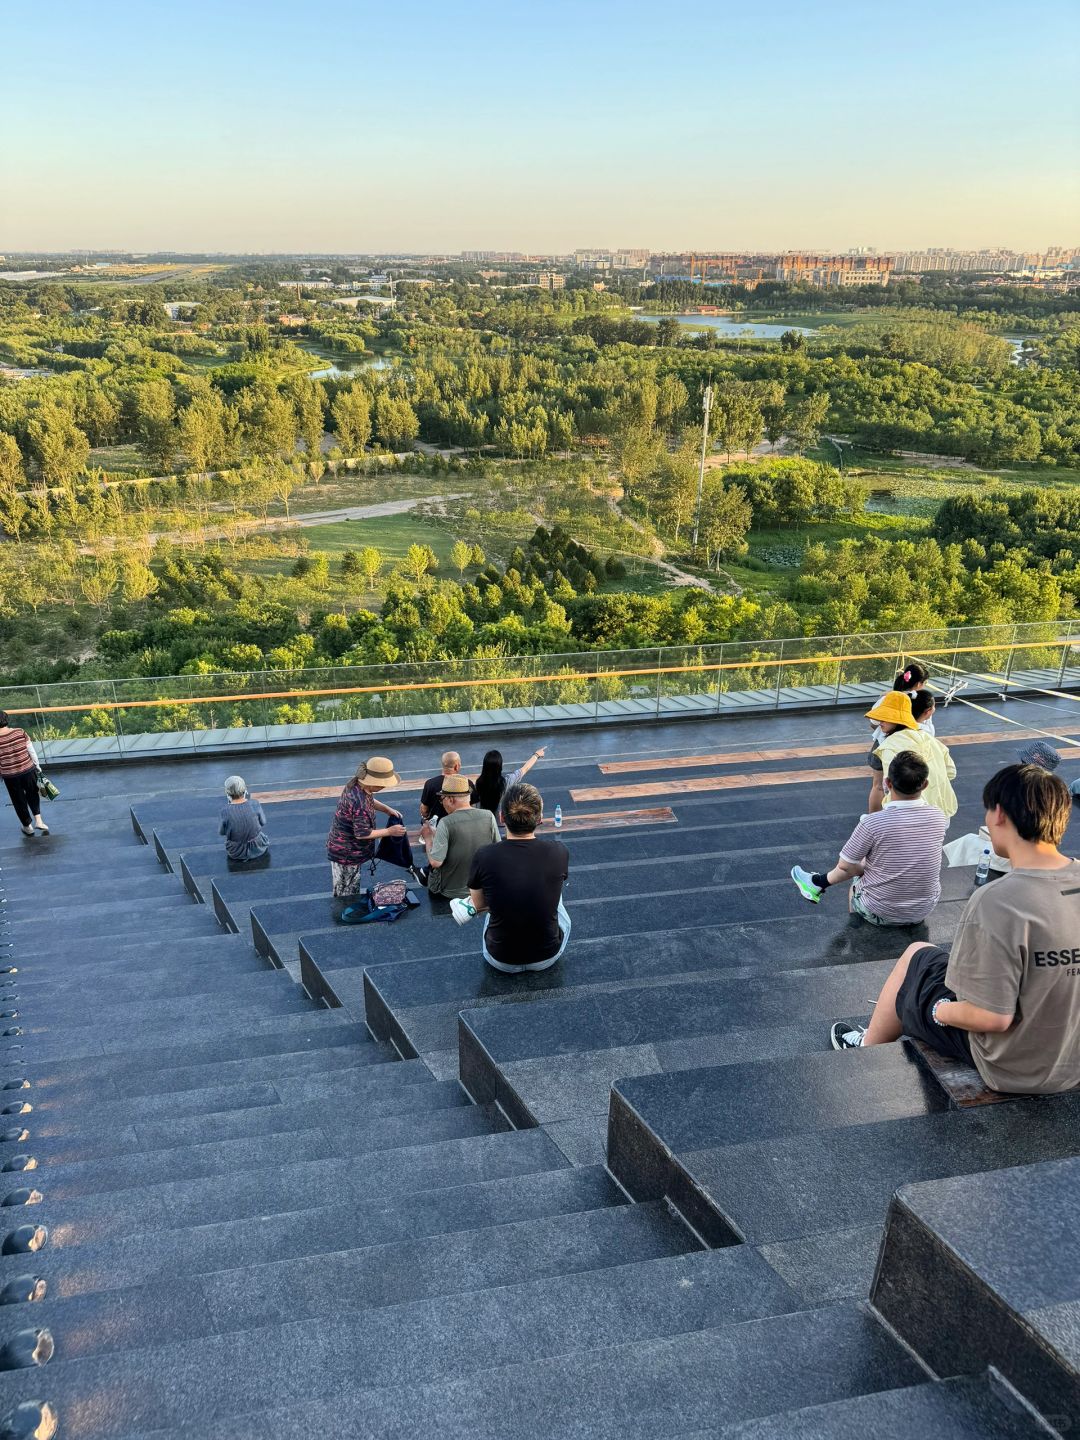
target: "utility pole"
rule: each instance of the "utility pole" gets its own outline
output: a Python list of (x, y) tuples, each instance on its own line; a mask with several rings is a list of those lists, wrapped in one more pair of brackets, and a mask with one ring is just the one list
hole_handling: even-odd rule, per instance
[(706, 457), (708, 448), (710, 414), (713, 395), (712, 383), (707, 383), (703, 393), (703, 429), (702, 442), (692, 542), (693, 548), (697, 548), (698, 542)]

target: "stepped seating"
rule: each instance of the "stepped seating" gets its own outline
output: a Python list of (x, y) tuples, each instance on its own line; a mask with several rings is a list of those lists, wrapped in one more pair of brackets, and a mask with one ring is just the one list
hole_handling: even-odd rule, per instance
[[(1027, 1394), (1051, 1423), (1067, 1434), (1080, 1417), (1080, 1245), (1070, 1213), (1080, 1175), (1080, 1158), (1071, 1158), (983, 1175), (966, 1175), (903, 1187), (892, 1200), (874, 1295), (875, 1304), (940, 1374), (990, 1363)], [(999, 1222), (1006, 1216), (1015, 1221), (1003, 1235)], [(935, 1279), (932, 1292), (927, 1282), (931, 1266)]]
[[(36, 1189), (41, 1200), (0, 1209), (0, 1422), (19, 1404), (54, 1407), (62, 1435), (121, 1440), (293, 1440), (339, 1433), (378, 1436), (842, 1437), (856, 1424), (887, 1437), (915, 1432), (1021, 1440), (1046, 1431), (1005, 1380), (1030, 1399), (1016, 1350), (973, 1345), (937, 1364), (926, 1339), (925, 1300), (900, 1284), (909, 1232), (941, 1238), (938, 1208), (908, 1202), (931, 1182), (1080, 1153), (1080, 1096), (962, 1109), (906, 1049), (835, 1055), (826, 1046), (830, 1019), (865, 1015), (895, 952), (912, 938), (948, 939), (970, 888), (970, 873), (946, 873), (945, 898), (926, 926), (881, 931), (847, 916), (842, 892), (807, 907), (786, 876), (792, 862), (831, 860), (865, 801), (865, 776), (846, 777), (852, 755), (779, 754), (649, 769), (655, 741), (642, 731), (634, 772), (600, 771), (586, 753), (595, 731), (540, 775), (547, 802), (567, 812), (574, 936), (565, 962), (544, 974), (507, 978), (482, 965), (478, 925), (458, 927), (433, 897), (397, 925), (361, 931), (336, 926), (322, 846), (334, 799), (310, 798), (309, 761), (281, 756), (260, 766), (286, 798), (266, 803), (274, 863), (269, 871), (228, 873), (216, 837), (218, 771), (202, 793), (134, 796), (133, 833), (91, 812), (89, 846), (63, 839), (50, 872), (44, 843), (0, 843), (14, 972), (0, 977), (22, 1035), (0, 1038), (13, 1089), (0, 1147), (7, 1193)], [(977, 821), (980, 779), (1016, 747), (1003, 741), (964, 765), (955, 834)], [(936, 1383), (868, 1304), (887, 1206), (899, 1186), (874, 1304), (936, 1372), (966, 1378)], [(726, 734), (682, 726), (675, 743), (709, 756)], [(820, 722), (777, 720), (777, 741), (816, 740)], [(980, 1283), (988, 1296), (1007, 1289), (987, 1257)], [(422, 774), (431, 757), (401, 749), (404, 774)], [(752, 785), (714, 789), (716, 776), (754, 774)], [(1066, 1279), (1038, 1313), (1073, 1298)], [(656, 792), (642, 799), (620, 793), (624, 781)], [(273, 967), (300, 965), (303, 987)], [(1014, 1296), (1017, 1326), (1034, 1313)], [(665, 794), (670, 779), (705, 783)], [(415, 791), (399, 795), (412, 821)]]

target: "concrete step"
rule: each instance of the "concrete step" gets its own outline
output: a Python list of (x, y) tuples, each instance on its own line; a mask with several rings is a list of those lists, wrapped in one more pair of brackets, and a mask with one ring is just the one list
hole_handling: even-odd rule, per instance
[(149, 1053), (159, 1049), (171, 1049), (188, 1038), (194, 1043), (216, 1040), (223, 1041), (229, 1036), (265, 1033), (279, 1027), (285, 1028), (285, 1022), (298, 1020), (321, 1013), (305, 1003), (305, 1009), (298, 1009), (291, 1005), (268, 1004), (261, 1010), (211, 1013), (203, 1017), (165, 1021), (152, 1025), (148, 1022), (139, 1026), (136, 1039), (125, 1030), (106, 1027), (99, 1030), (61, 1030), (50, 1036), (36, 1036), (32, 1055), (39, 1064), (65, 1058), (78, 1059), (89, 1056), (117, 1053), (132, 1054), (137, 1050)]
[(133, 962), (131, 955), (101, 961), (85, 974), (78, 971), (62, 972), (57, 966), (45, 973), (34, 969), (36, 963), (33, 959), (20, 963), (18, 977), (12, 981), (22, 1001), (56, 999), (62, 1002), (72, 995), (85, 994), (89, 985), (102, 988), (102, 993), (121, 999), (149, 990), (163, 997), (204, 993), (255, 980), (275, 973), (246, 941), (243, 946), (221, 955), (156, 965)]
[(167, 1229), (116, 1231), (71, 1237), (70, 1228), (62, 1225), (32, 1260), (24, 1256), (0, 1261), (6, 1275), (32, 1264), (35, 1275), (45, 1280), (53, 1297), (67, 1297), (135, 1287), (172, 1276), (187, 1276), (240, 1267), (346, 1250), (353, 1251), (501, 1224), (583, 1212), (628, 1203), (601, 1166), (547, 1170), (396, 1195), (391, 1205), (380, 1198), (323, 1205), (313, 1188), (310, 1207), (246, 1218)]
[[(364, 1154), (467, 1136), (486, 1135), (505, 1127), (505, 1123), (476, 1106), (462, 1106), (404, 1115), (370, 1116), (344, 1110), (337, 1120), (319, 1127), (308, 1122), (307, 1129), (285, 1129), (285, 1117), (278, 1117), (282, 1128), (252, 1134), (240, 1133), (200, 1143), (166, 1133), (160, 1140), (169, 1148), (154, 1148), (107, 1157), (58, 1163), (32, 1173), (33, 1188), (40, 1190), (52, 1213), (61, 1213), (64, 1200), (255, 1169), (262, 1166), (298, 1163), (320, 1158)], [(5, 1177), (13, 1190), (24, 1184), (22, 1175)], [(32, 1154), (32, 1139), (19, 1147)]]
[(89, 1007), (85, 989), (81, 997), (73, 988), (50, 997), (20, 994), (18, 1021), (29, 1036), (85, 1027), (137, 1026), (144, 1021), (162, 1023), (170, 1019), (185, 1020), (222, 1013), (234, 1016), (250, 1012), (261, 1014), (288, 1013), (311, 1007), (308, 999), (283, 971), (265, 970), (261, 973), (230, 977), (224, 974), (216, 977), (218, 983), (209, 989), (158, 995), (154, 981), (130, 986), (127, 994), (114, 994), (110, 984), (94, 985), (92, 974), (86, 981), (94, 990), (94, 1004)]
[(201, 914), (202, 907), (196, 908), (191, 897), (181, 889), (150, 899), (137, 895), (137, 879), (130, 895), (97, 900), (92, 890), (70, 888), (66, 890), (55, 889), (36, 903), (15, 893), (9, 895), (5, 910), (8, 921), (14, 926), (41, 922), (43, 935), (48, 935), (47, 922), (65, 916), (76, 916), (81, 930), (84, 920), (93, 924), (85, 933), (102, 933), (102, 926), (121, 931), (129, 920), (138, 919), (144, 922), (158, 914), (175, 912)]
[(872, 1298), (886, 1319), (935, 1373), (972, 1373), (992, 1364), (1037, 1407), (1051, 1424), (1066, 1433), (1080, 1414), (1080, 1352), (1076, 1343), (1080, 1318), (1080, 1242), (1069, 1212), (1080, 1176), (1080, 1158), (1075, 1157), (906, 1186), (893, 1197)]
[[(82, 914), (77, 905), (60, 907), (45, 914), (35, 915), (24, 904), (21, 918), (12, 917), (10, 935), (18, 954), (24, 948), (35, 954), (45, 925), (77, 925), (80, 937), (101, 937), (104, 942), (114, 937), (124, 937), (145, 944), (148, 924), (153, 922), (156, 907), (150, 905), (149, 910), (102, 907), (94, 912)], [(221, 933), (221, 928), (216, 919), (205, 907), (195, 905), (185, 894), (179, 901), (171, 901), (162, 912), (168, 917), (167, 926), (175, 938), (199, 939)]]
[[(33, 973), (31, 966), (40, 965), (39, 974), (48, 973), (60, 982), (76, 977), (81, 964), (112, 965), (129, 973), (133, 969), (166, 971), (215, 961), (219, 964), (226, 957), (252, 955), (251, 939), (227, 933), (213, 922), (205, 934), (197, 935), (164, 933), (155, 935), (152, 947), (147, 945), (146, 935), (122, 935), (114, 939), (106, 935), (80, 937), (79, 947), (66, 952), (38, 954), (25, 940), (20, 946), (14, 961), (24, 978)], [(209, 921), (205, 908), (193, 906), (191, 913)]]
[[(98, 1100), (89, 1095), (78, 1101), (48, 1094), (39, 1097), (33, 1086), (15, 1093), (30, 1104), (32, 1118), (25, 1121), (37, 1136), (67, 1136), (108, 1132), (114, 1126), (143, 1126), (156, 1121), (171, 1121), (188, 1116), (204, 1117), (231, 1111), (353, 1097), (362, 1098), (430, 1080), (430, 1072), (418, 1061), (359, 1066), (355, 1070), (334, 1072), (324, 1077), (237, 1081), (216, 1083), (212, 1072), (207, 1075), (203, 1086)], [(326, 1114), (327, 1124), (333, 1120), (333, 1113)]]
[(919, 1434), (943, 1440), (1051, 1440), (1051, 1431), (995, 1371), (984, 1376), (951, 1379), (863, 1396), (684, 1435), (678, 1440), (834, 1440), (847, 1435), (871, 1435), (876, 1440), (908, 1440)]
[(38, 1207), (33, 1220), (54, 1229), (60, 1225), (72, 1244), (110, 1237), (127, 1230), (185, 1229), (197, 1218), (201, 1225), (347, 1203), (394, 1202), (404, 1194), (564, 1168), (570, 1163), (543, 1130), (498, 1133), (408, 1146), (371, 1155), (291, 1163), (208, 1179), (167, 1182), (104, 1196), (75, 1197), (64, 1201), (61, 1213), (52, 1217), (48, 1203)]
[[(591, 857), (624, 856), (631, 858), (651, 853), (650, 846), (658, 845), (668, 857), (695, 851), (703, 836), (715, 832), (724, 837), (726, 826), (682, 822), (676, 825), (630, 827), (624, 830), (579, 831), (567, 836), (576, 862), (587, 864)], [(832, 834), (840, 844), (852, 828), (850, 810), (791, 824), (787, 819), (763, 822), (759, 835), (761, 845), (784, 842), (814, 846), (827, 843)], [(189, 847), (180, 853), (176, 867), (189, 891), (208, 901), (211, 881), (221, 878), (231, 879), (242, 878), (226, 869), (220, 844)], [(311, 836), (287, 837), (274, 839), (272, 850), (274, 872), (315, 863)]]
[[(447, 957), (437, 965), (417, 962), (369, 966), (363, 978), (363, 1011), (374, 1032), (406, 1055), (457, 1051), (458, 1015), (464, 1011), (475, 1017), (489, 1010), (508, 1015), (547, 1009), (548, 1001), (604, 1004), (603, 997), (652, 988), (665, 993), (673, 983), (685, 984), (715, 976), (749, 977), (760, 971), (790, 970), (805, 973), (808, 967), (859, 967), (877, 964), (895, 951), (896, 939), (871, 926), (847, 926), (839, 934), (798, 944), (798, 925), (787, 921), (750, 927), (739, 925), (673, 932), (657, 938), (656, 944), (634, 950), (618, 940), (585, 942), (569, 951), (564, 962), (548, 971), (518, 976), (500, 975), (474, 954)], [(310, 954), (326, 953), (317, 936), (301, 941), (302, 978), (309, 993), (329, 984), (339, 998), (342, 980), (350, 997), (356, 994), (355, 967), (339, 969), (328, 964), (324, 975)]]
[[(688, 1234), (663, 1207), (624, 1206), (539, 1218), (385, 1245), (205, 1274), (199, 1278), (179, 1275), (141, 1287), (66, 1300), (59, 1293), (34, 1312), (36, 1325), (48, 1324), (55, 1334), (96, 1323), (104, 1330), (107, 1317), (121, 1315), (127, 1323), (113, 1328), (122, 1332), (109, 1342), (84, 1341), (84, 1353), (121, 1348), (129, 1351), (205, 1334), (222, 1335), (259, 1326), (296, 1325), (297, 1321), (379, 1309), (412, 1301), (494, 1288), (505, 1284), (608, 1268), (686, 1253)], [(0, 1345), (16, 1332), (23, 1319), (0, 1314)], [(252, 1309), (237, 1304), (237, 1285), (251, 1289)], [(289, 1290), (299, 1284), (296, 1304), (289, 1299)]]
[[(162, 1045), (149, 1051), (150, 1059), (132, 1044), (126, 1051), (50, 1061), (39, 1060), (25, 1052), (20, 1061), (20, 1071), (42, 1088), (79, 1086), (96, 1087), (117, 1097), (143, 1091), (129, 1090), (129, 1082), (151, 1076), (159, 1065), (162, 1071), (181, 1068), (194, 1070), (249, 1058), (298, 1055), (338, 1046), (365, 1046), (373, 1042), (366, 1029), (340, 1011), (314, 1010), (277, 1019), (280, 1023), (276, 1028), (260, 1021), (249, 1034), (236, 1033), (186, 1044)], [(144, 1093), (154, 1093), (153, 1085)], [(189, 1087), (178, 1083), (177, 1089)]]
[[(607, 1114), (610, 1085), (621, 1077), (682, 1069), (680, 1058), (693, 1051), (693, 1039), (709, 1041), (700, 1052), (715, 1048), (732, 1062), (830, 1049), (828, 1027), (836, 1017), (862, 1013), (872, 1004), (895, 963), (888, 959), (806, 970), (775, 968), (768, 975), (696, 978), (645, 987), (625, 986), (616, 992), (553, 1000), (546, 1004), (502, 1006), (463, 1011), (459, 1020), (460, 1071), (463, 1084), (478, 1103), (496, 1100), (517, 1125), (544, 1123), (590, 1114)], [(754, 1044), (757, 1033), (762, 1034), (762, 1055)]]
[(17, 1151), (37, 1161), (37, 1175), (43, 1179), (50, 1166), (148, 1151), (319, 1128), (331, 1136), (346, 1124), (363, 1129), (380, 1116), (472, 1106), (457, 1082), (421, 1080), (395, 1088), (371, 1086), (365, 1091), (339, 1098), (334, 1114), (330, 1117), (323, 1102), (263, 1105), (193, 1115), (175, 1119), (157, 1119), (116, 1126), (105, 1132), (91, 1130), (53, 1137), (32, 1131), (32, 1117), (24, 1117), (22, 1127), (30, 1137), (0, 1149), (0, 1165)]
[[(38, 1381), (47, 1380), (64, 1425), (66, 1397), (84, 1391), (109, 1394), (114, 1403), (101, 1409), (98, 1428), (78, 1430), (79, 1435), (114, 1435), (173, 1421), (211, 1433), (225, 1423), (231, 1436), (245, 1416), (307, 1396), (320, 1410), (325, 1397), (371, 1406), (373, 1420), (396, 1388), (456, 1386), (472, 1380), (482, 1389), (508, 1371), (493, 1368), (507, 1358), (506, 1336), (527, 1328), (533, 1365), (514, 1369), (573, 1366), (571, 1351), (585, 1345), (596, 1360), (616, 1353), (602, 1348), (617, 1339), (645, 1347), (680, 1331), (715, 1335), (704, 1327), (731, 1319), (742, 1324), (785, 1313), (791, 1300), (750, 1254), (703, 1253), (645, 1259), (602, 1269), (523, 1280), (506, 1287), (473, 1287), (466, 1293), (424, 1295), (350, 1315), (326, 1317), (315, 1327), (294, 1323), (123, 1354), (65, 1358), (58, 1352)], [(599, 1212), (601, 1218), (630, 1216), (633, 1206), (621, 1212)], [(359, 1424), (340, 1433), (377, 1433)], [(275, 1424), (266, 1434), (287, 1433)], [(439, 1433), (419, 1427), (413, 1434)], [(568, 1327), (567, 1315), (581, 1322)]]
[(1005, 1104), (945, 1111), (854, 1126), (840, 1126), (777, 1138), (755, 1137), (735, 1146), (704, 1147), (693, 1151), (692, 1176), (741, 1236), (753, 1244), (767, 1244), (861, 1225), (881, 1225), (892, 1193), (903, 1185), (1053, 1159), (1080, 1152), (1080, 1093), (1018, 1099)]
[[(815, 907), (804, 901), (789, 877), (790, 864), (800, 857), (793, 853), (785, 865), (763, 878), (710, 890), (691, 869), (664, 877), (663, 905), (654, 898), (659, 876), (654, 873), (644, 882), (629, 886), (623, 894), (622, 884), (590, 898), (573, 873), (564, 897), (572, 918), (574, 948), (584, 940), (629, 935), (658, 935), (676, 929), (693, 929), (729, 923), (753, 924), (760, 920), (798, 919), (808, 936), (846, 923), (846, 899), (842, 894)], [(476, 952), (480, 949), (479, 926), (456, 927), (445, 903), (430, 898), (398, 924), (380, 928), (379, 963), (428, 955)], [(250, 912), (254, 948), (277, 964), (297, 959), (300, 937), (336, 931), (335, 917), (342, 904), (328, 897), (256, 904)], [(970, 889), (970, 872), (966, 872), (961, 883), (965, 900)]]
[(612, 1090), (608, 1134), (608, 1154), (611, 1171), (634, 1198), (652, 1199), (665, 1194), (707, 1240), (723, 1245), (740, 1239), (693, 1178), (695, 1155), (750, 1141), (774, 1140), (813, 1132), (864, 1127), (888, 1120), (930, 1115), (948, 1108), (947, 1096), (901, 1045), (674, 1072), (621, 1080)]
[[(234, 1391), (237, 1416), (229, 1422), (229, 1440), (314, 1440), (334, 1431), (388, 1440), (425, 1435), (447, 1440), (548, 1440), (552, 1436), (588, 1435), (589, 1440), (660, 1440), (675, 1433), (918, 1383), (926, 1376), (876, 1321), (856, 1307), (842, 1306), (771, 1316), (651, 1339), (631, 1339), (619, 1345), (607, 1328), (577, 1351), (512, 1363), (520, 1348), (505, 1345), (505, 1332), (483, 1352), (486, 1362), (510, 1361), (501, 1367), (442, 1377), (411, 1376), (403, 1362), (376, 1388), (342, 1380), (333, 1396), (265, 1410), (243, 1421), (240, 1408), (247, 1396), (258, 1397), (252, 1383), (244, 1396)], [(206, 1431), (206, 1417), (177, 1416), (161, 1440), (189, 1440)], [(147, 1437), (151, 1425), (124, 1416), (130, 1437)], [(155, 1392), (146, 1398), (163, 1417), (167, 1397)]]

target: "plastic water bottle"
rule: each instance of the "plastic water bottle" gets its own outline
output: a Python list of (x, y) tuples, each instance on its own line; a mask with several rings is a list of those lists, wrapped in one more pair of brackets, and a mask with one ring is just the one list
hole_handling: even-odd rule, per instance
[(974, 885), (977, 888), (987, 884), (989, 877), (991, 851), (989, 847), (985, 847), (982, 856), (975, 872)]
[(554, 822), (555, 829), (558, 830), (562, 828), (563, 819), (561, 807), (561, 804), (557, 804), (555, 811)]

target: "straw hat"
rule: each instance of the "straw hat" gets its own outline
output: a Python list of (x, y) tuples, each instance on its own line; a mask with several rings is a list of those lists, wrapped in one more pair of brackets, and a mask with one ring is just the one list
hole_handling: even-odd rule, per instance
[(890, 724), (914, 729), (918, 728), (912, 711), (911, 700), (905, 692), (891, 691), (884, 694), (871, 710), (866, 713), (866, 718), (882, 723)]
[(443, 777), (440, 793), (443, 796), (467, 796), (471, 793), (470, 780), (464, 775), (456, 773)]
[(372, 757), (366, 761), (364, 777), (359, 782), (363, 788), (377, 787), (390, 788), (397, 786), (400, 782), (400, 777), (395, 771), (392, 761), (385, 757)]

